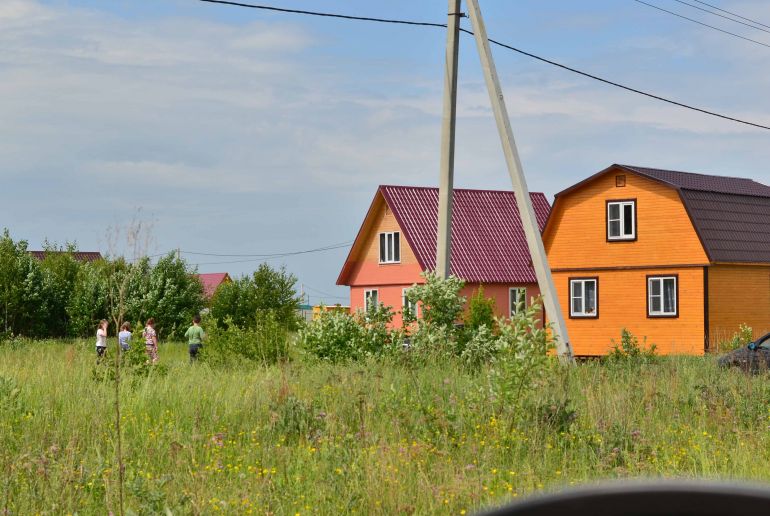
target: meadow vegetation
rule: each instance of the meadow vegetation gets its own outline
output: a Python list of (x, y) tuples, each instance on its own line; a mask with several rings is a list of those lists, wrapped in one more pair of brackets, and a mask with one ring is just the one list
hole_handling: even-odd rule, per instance
[[(291, 274), (262, 268), (261, 273), (234, 283), (217, 302), (221, 310), (203, 321), (209, 335), (198, 362), (189, 363), (184, 343), (161, 341), (159, 365), (148, 365), (140, 338), (120, 357), (113, 339), (107, 359), (97, 363), (92, 340), (32, 340), (7, 333), (0, 337), (0, 514), (394, 514), (467, 514), (540, 491), (611, 478), (650, 477), (696, 477), (770, 480), (770, 385), (767, 374), (753, 375), (718, 368), (714, 357), (661, 357), (644, 341), (624, 330), (606, 358), (567, 367), (554, 357), (548, 331), (537, 322), (537, 299), (513, 317), (495, 319), (483, 295), (474, 296), (465, 311), (461, 280), (427, 274), (424, 282), (407, 293), (423, 315), (399, 330), (390, 327), (393, 309), (380, 305), (356, 314), (328, 312), (312, 323), (302, 324), (284, 307), (296, 302)], [(268, 283), (275, 288), (275, 296), (262, 297)], [(248, 312), (235, 311), (243, 303), (252, 303)], [(32, 264), (17, 252), (18, 263)]]
[[(527, 388), (510, 390), (498, 381), (494, 362), (471, 368), (459, 359), (444, 355), (418, 363), (392, 356), (337, 362), (318, 359), (292, 344), (289, 358), (268, 366), (258, 361), (189, 364), (183, 344), (165, 344), (161, 349), (161, 367), (125, 367), (121, 391), (126, 514), (198, 514), (467, 513), (532, 493), (601, 479), (646, 476), (770, 479), (769, 378), (717, 369), (713, 357), (658, 357), (651, 361), (633, 358), (588, 362), (568, 369), (548, 359)], [(95, 366), (91, 341), (14, 341), (0, 346), (0, 510), (8, 514), (103, 514), (117, 509), (113, 390), (107, 366)]]

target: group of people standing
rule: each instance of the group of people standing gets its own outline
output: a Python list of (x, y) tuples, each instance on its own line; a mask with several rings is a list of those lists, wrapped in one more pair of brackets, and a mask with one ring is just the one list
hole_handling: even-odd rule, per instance
[[(188, 341), (190, 360), (195, 361), (202, 346), (205, 334), (200, 325), (201, 319), (199, 315), (195, 315), (190, 326), (184, 335)], [(154, 318), (148, 319), (142, 332), (142, 338), (145, 344), (145, 350), (149, 362), (155, 365), (158, 361), (158, 338)], [(97, 359), (101, 360), (107, 350), (108, 321), (103, 319), (99, 324), (96, 334), (96, 347)], [(132, 337), (131, 326), (129, 322), (124, 322), (121, 326), (118, 336), (118, 342), (120, 349), (124, 352), (129, 351)]]

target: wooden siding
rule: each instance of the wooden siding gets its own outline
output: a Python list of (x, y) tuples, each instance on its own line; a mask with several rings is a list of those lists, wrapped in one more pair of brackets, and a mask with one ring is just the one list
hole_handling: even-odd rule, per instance
[[(374, 214), (368, 227), (364, 228), (365, 232), (356, 252), (351, 258), (353, 262), (348, 284), (355, 286), (410, 285), (421, 280), (419, 275), (422, 270), (412, 249), (409, 245), (394, 215), (387, 206), (379, 193), (375, 201)], [(400, 263), (379, 264), (379, 233), (397, 231), (401, 232), (400, 239)]]
[[(626, 171), (611, 171), (582, 187), (556, 199), (544, 235), (544, 243), (552, 269), (573, 268), (594, 268), (628, 266), (651, 267), (690, 264), (708, 264), (708, 259), (676, 189)], [(606, 201), (636, 199), (637, 224), (636, 241), (607, 242)], [(615, 187), (615, 177), (618, 173), (626, 176), (626, 187)]]
[(752, 327), (755, 338), (770, 332), (770, 266), (721, 264), (709, 267), (709, 329), (711, 348), (715, 352), (719, 350), (720, 342), (730, 339), (742, 323)]
[[(626, 328), (637, 337), (641, 345), (647, 336), (647, 344), (655, 344), (659, 354), (704, 354), (704, 320), (703, 268), (683, 268), (679, 269), (644, 269), (583, 272), (579, 273), (559, 272), (553, 274), (572, 345), (576, 356), (604, 355), (611, 349), (612, 339), (619, 343), (622, 329)], [(648, 318), (647, 313), (647, 275), (668, 275), (678, 274), (679, 307), (678, 318)], [(594, 276), (598, 278), (598, 318), (569, 318), (569, 278)]]

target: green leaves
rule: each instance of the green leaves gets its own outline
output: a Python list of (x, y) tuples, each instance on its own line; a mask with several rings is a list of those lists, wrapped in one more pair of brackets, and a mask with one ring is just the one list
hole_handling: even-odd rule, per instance
[(275, 269), (263, 262), (251, 277), (245, 276), (220, 286), (214, 296), (211, 306), (211, 314), (219, 326), (226, 326), (228, 318), (236, 325), (240, 327), (253, 327), (256, 323), (257, 314), (261, 311), (268, 310), (274, 314), (277, 321), (291, 332), (299, 327), (297, 313), (300, 303), (295, 286), (298, 279), (292, 274), (287, 272), (285, 268)]

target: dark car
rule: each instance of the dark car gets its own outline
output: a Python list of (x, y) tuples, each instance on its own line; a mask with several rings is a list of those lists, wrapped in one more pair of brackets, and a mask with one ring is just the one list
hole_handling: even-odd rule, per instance
[(719, 367), (737, 367), (745, 371), (755, 373), (767, 370), (770, 366), (770, 333), (769, 333), (748, 344), (746, 347), (737, 349), (722, 356), (718, 360)]

